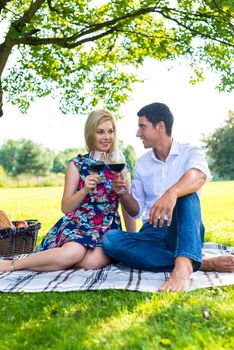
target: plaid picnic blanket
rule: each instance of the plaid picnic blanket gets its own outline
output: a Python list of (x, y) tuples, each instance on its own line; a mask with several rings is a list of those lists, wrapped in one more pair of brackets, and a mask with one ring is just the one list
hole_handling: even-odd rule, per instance
[[(113, 289), (122, 289), (134, 291), (151, 292), (156, 292), (163, 282), (168, 279), (171, 273), (157, 273), (134, 269), (118, 264), (112, 264), (104, 268), (96, 270), (74, 269), (55, 271), (57, 272), (33, 272), (28, 270), (24, 270), (12, 272), (0, 273), (0, 291), (8, 293), (19, 292), (44, 292), (57, 291), (61, 292), (70, 291)], [(223, 273), (211, 272), (207, 273), (199, 271), (192, 274), (192, 278), (190, 286), (190, 290), (209, 287), (230, 285), (234, 284), (234, 273)], [(212, 257), (220, 255), (229, 255), (234, 254), (234, 248), (214, 243), (204, 243), (203, 254), (206, 257)]]

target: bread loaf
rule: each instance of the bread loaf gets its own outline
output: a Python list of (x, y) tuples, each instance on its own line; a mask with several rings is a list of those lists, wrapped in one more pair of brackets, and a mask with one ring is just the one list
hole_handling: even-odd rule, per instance
[(10, 228), (14, 227), (13, 226), (13, 225), (11, 221), (8, 216), (4, 211), (0, 210), (0, 230)]

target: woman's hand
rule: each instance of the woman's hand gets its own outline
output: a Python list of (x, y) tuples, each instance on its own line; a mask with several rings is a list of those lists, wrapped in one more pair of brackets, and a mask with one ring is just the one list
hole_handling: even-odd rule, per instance
[(86, 193), (89, 193), (93, 191), (96, 187), (97, 183), (101, 181), (100, 176), (97, 174), (91, 174), (86, 177), (85, 182), (83, 189)]
[(67, 168), (65, 178), (64, 192), (63, 195), (61, 208), (63, 213), (66, 214), (78, 208), (88, 193), (94, 190), (98, 182), (100, 182), (100, 176), (97, 174), (91, 174), (87, 176), (85, 180), (84, 187), (78, 190), (79, 186), (80, 175), (76, 165), (72, 162), (70, 162)]

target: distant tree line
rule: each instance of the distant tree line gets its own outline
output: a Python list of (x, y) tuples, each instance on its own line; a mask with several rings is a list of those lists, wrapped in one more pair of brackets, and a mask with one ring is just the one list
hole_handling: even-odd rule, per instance
[[(83, 148), (69, 148), (57, 153), (34, 142), (26, 139), (16, 140), (8, 139), (0, 148), (0, 170), (13, 177), (23, 174), (27, 174), (37, 176), (43, 176), (52, 173), (65, 173), (69, 160), (79, 154), (84, 154), (88, 152)], [(228, 117), (225, 121), (223, 126), (216, 129), (211, 135), (202, 137), (205, 147), (206, 153), (208, 157), (209, 165), (215, 180), (234, 180), (234, 111), (229, 111)], [(132, 175), (136, 160), (136, 154), (133, 146), (129, 145), (125, 147), (123, 141), (119, 141), (119, 147), (125, 156), (126, 160), (129, 166)]]
[[(86, 148), (69, 148), (57, 153), (45, 147), (30, 140), (26, 139), (15, 140), (9, 139), (0, 147), (0, 164), (7, 175), (14, 177), (23, 174), (27, 174), (37, 176), (42, 176), (47, 175), (50, 173), (65, 173), (69, 160), (79, 154), (83, 154), (87, 153)], [(126, 148), (121, 140), (119, 146), (124, 155), (129, 166), (132, 173), (136, 160), (136, 155), (133, 147), (129, 145)]]
[(209, 165), (215, 179), (220, 180), (234, 180), (234, 111), (229, 111), (228, 118), (224, 121), (224, 125), (214, 130), (212, 134), (208, 136), (203, 136), (202, 140), (205, 144), (205, 147), (209, 161)]

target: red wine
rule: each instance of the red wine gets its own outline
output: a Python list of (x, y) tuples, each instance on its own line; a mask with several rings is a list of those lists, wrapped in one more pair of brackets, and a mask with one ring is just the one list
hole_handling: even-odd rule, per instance
[(97, 162), (97, 163), (90, 164), (90, 167), (93, 172), (98, 173), (104, 169), (105, 167), (105, 163), (101, 162)]
[(117, 164), (110, 164), (108, 165), (111, 170), (111, 171), (119, 173), (124, 169), (125, 165), (125, 163), (117, 163), (119, 164), (115, 163)]

